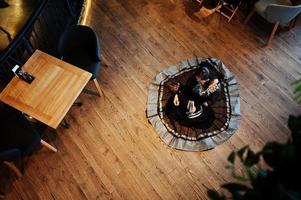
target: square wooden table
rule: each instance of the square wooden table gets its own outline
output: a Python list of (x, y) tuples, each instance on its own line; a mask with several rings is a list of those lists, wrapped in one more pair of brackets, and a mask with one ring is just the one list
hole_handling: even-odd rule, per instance
[(24, 65), (22, 69), (35, 77), (34, 81), (30, 84), (29, 84), (15, 76), (0, 94), (0, 100), (9, 105), (27, 114), (53, 128), (56, 129), (63, 119), (68, 111), (90, 79), (92, 74), (79, 68), (38, 50), (35, 51), (35, 52)]

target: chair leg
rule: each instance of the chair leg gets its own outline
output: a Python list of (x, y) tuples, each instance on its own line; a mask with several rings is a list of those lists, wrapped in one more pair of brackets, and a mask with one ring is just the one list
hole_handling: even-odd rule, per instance
[(294, 23), (295, 19), (293, 19), (293, 20), (289, 22), (288, 30), (290, 31), (294, 26)]
[(67, 114), (63, 119), (61, 123), (61, 124), (65, 129), (69, 129), (70, 127), (70, 123), (69, 125), (67, 118)]
[(295, 27), (298, 19), (301, 15), (301, 13), (299, 13), (293, 20), (292, 28)]
[(8, 168), (12, 170), (16, 175), (19, 179), (20, 178), (23, 176), (19, 169), (16, 167), (14, 163), (6, 161), (4, 161), (4, 164), (8, 166)]
[(290, 30), (295, 27), (297, 20), (300, 14), (298, 15), (292, 20), (291, 21), (289, 24), (289, 30)]
[(249, 14), (244, 21), (244, 24), (247, 24), (248, 22), (254, 14), (255, 13), (255, 9), (253, 9)]
[(277, 29), (280, 23), (281, 22), (276, 22), (270, 35), (267, 42), (266, 46), (269, 46), (275, 35)]
[(228, 22), (230, 22), (236, 13), (239, 7), (240, 6), (237, 6), (228, 20)]
[(53, 146), (41, 139), (41, 142), (42, 146), (43, 146), (49, 149), (54, 152), (57, 152), (57, 149), (53, 147)]
[(103, 93), (96, 78), (94, 79), (93, 80), (93, 81), (97, 90), (100, 97), (101, 97)]
[(222, 2), (220, 1), (216, 7), (214, 11), (215, 12), (219, 12), (219, 10), (220, 10), (222, 6)]

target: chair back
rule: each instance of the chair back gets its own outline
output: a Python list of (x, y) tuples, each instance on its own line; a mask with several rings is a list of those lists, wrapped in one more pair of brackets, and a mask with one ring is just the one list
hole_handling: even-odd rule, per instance
[(289, 22), (297, 16), (301, 11), (301, 5), (296, 6), (292, 6), (273, 4), (269, 4), (266, 9), (265, 11), (266, 15), (266, 20), (272, 23), (279, 22), (282, 24), (285, 24)]
[(10, 107), (1, 105), (0, 108), (0, 125), (1, 129), (0, 136), (0, 156), (2, 162), (4, 158), (11, 160), (13, 160), (17, 157), (27, 155), (33, 152), (39, 145), (41, 140), (40, 136), (28, 121), (23, 115), (22, 113)]
[(79, 49), (83, 49), (88, 52), (94, 60), (99, 61), (101, 60), (100, 55), (101, 55), (98, 38), (96, 32), (95, 34), (94, 30), (87, 26), (79, 25), (73, 25), (65, 30), (61, 36), (58, 45), (58, 53), (60, 57), (63, 57), (69, 53), (76, 51)]

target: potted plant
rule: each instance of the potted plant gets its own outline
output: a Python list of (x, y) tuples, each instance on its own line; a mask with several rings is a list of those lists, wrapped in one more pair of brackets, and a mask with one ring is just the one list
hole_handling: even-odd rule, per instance
[[(286, 143), (268, 142), (262, 149), (262, 150), (256, 153), (246, 146), (237, 151), (233, 151), (228, 157), (230, 165), (226, 167), (231, 170), (233, 176), (238, 182), (223, 184), (221, 187), (225, 189), (229, 193), (219, 193), (213, 190), (208, 190), (208, 195), (211, 200), (224, 200), (228, 199), (241, 200), (266, 200), (270, 199), (277, 200), (297, 200), (301, 199), (301, 186), (300, 182), (301, 178), (301, 166), (300, 162), (301, 154), (301, 116), (294, 116), (290, 115), (288, 121), (288, 126), (291, 132), (291, 136)], [(298, 81), (293, 84), (294, 88), (294, 98), (297, 103), (301, 103), (301, 81)], [(235, 167), (235, 162), (240, 162), (243, 164), (245, 173), (241, 175), (237, 174)]]

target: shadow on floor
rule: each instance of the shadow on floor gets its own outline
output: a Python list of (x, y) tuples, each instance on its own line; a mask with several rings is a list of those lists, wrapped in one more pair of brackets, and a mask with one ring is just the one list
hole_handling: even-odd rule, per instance
[(183, 0), (183, 4), (185, 8), (185, 12), (187, 15), (188, 16), (194, 21), (199, 22), (202, 20), (194, 14), (198, 12), (199, 12), (202, 7), (202, 4), (201, 4), (195, 0)]

